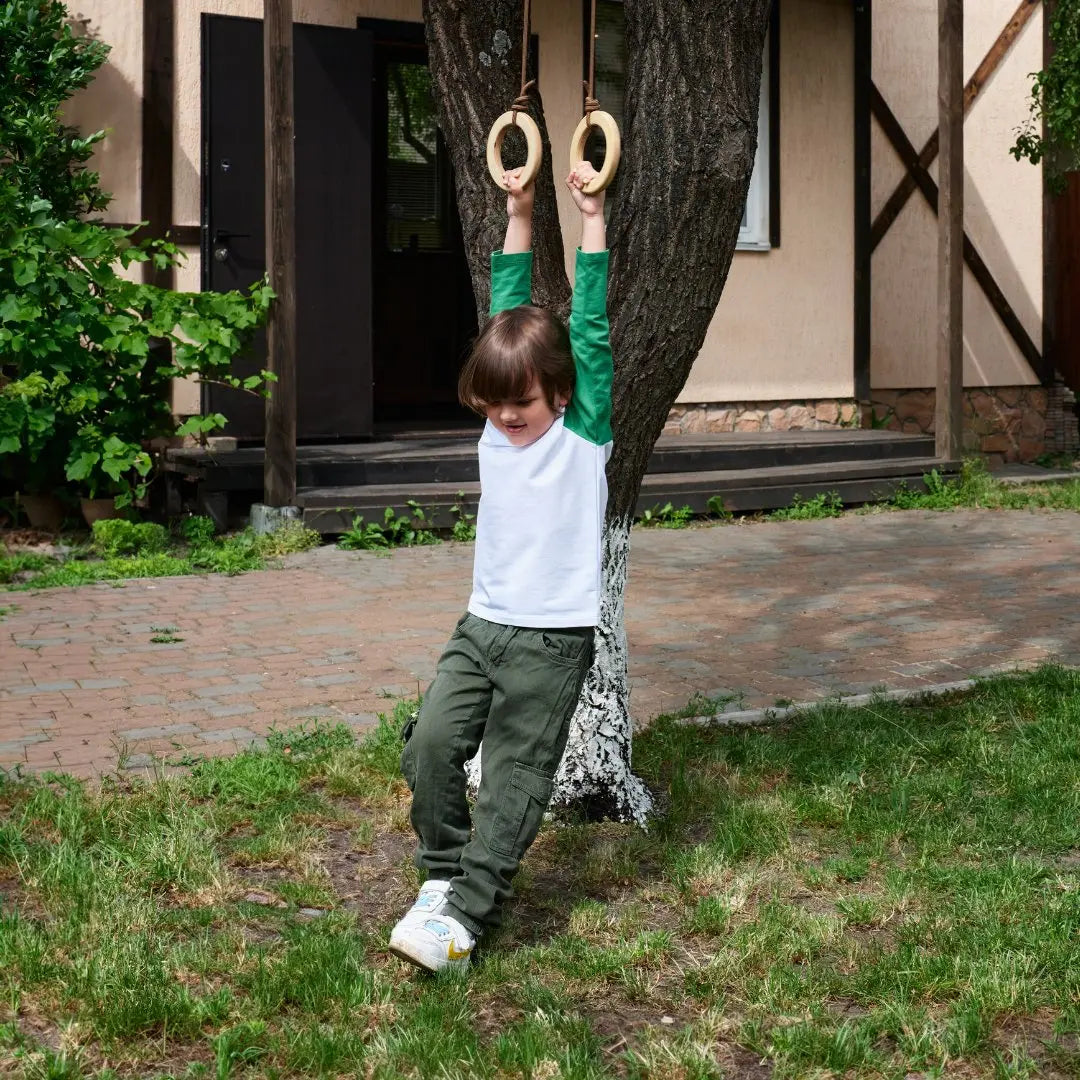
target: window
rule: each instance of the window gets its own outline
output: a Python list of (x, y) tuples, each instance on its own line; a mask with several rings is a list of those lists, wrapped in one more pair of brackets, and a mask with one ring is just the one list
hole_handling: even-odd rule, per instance
[(770, 104), (769, 98), (770, 78), (770, 44), (767, 36), (764, 52), (762, 80), (759, 109), (758, 141), (755, 162), (737, 245), (739, 249), (758, 250), (768, 250), (770, 246)]
[(445, 167), (439, 147), (435, 116), (435, 105), (430, 73), (424, 63), (390, 61), (387, 66), (386, 91), (386, 244), (391, 251), (443, 250), (446, 246)]
[[(741, 250), (770, 250), (770, 242), (771, 125), (770, 90), (772, 83), (770, 38), (776, 31), (775, 25), (770, 31), (765, 44), (759, 112), (758, 143), (753, 173), (737, 245)], [(612, 114), (622, 130), (624, 120), (624, 92), (626, 69), (624, 10), (622, 0), (597, 0), (595, 91), (602, 108)], [(602, 135), (589, 139), (587, 154), (597, 168), (602, 160), (603, 139)], [(617, 196), (618, 180), (618, 175), (609, 190), (609, 205)], [(587, 48), (588, 20), (585, 24), (586, 46), (585, 60), (587, 77), (588, 52)], [(584, 18), (590, 17), (587, 4)]]

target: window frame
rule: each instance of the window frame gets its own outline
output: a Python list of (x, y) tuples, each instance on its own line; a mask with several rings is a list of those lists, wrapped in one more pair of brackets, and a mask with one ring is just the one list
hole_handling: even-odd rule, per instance
[[(781, 213), (780, 178), (780, 0), (772, 0), (770, 18), (765, 47), (759, 111), (758, 143), (746, 208), (747, 226), (740, 229), (736, 251), (765, 252), (780, 247), (780, 219)], [(582, 62), (583, 80), (588, 81), (589, 55), (589, 36), (591, 28), (591, 0), (582, 0)], [(619, 4), (623, 0), (608, 0)]]

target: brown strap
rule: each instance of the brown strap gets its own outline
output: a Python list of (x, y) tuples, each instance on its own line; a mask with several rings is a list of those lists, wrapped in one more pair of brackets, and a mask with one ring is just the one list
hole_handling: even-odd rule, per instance
[(597, 0), (592, 0), (591, 6), (589, 79), (585, 85), (585, 116), (591, 121), (591, 114), (599, 108), (599, 103), (595, 96), (595, 68)]
[(518, 112), (528, 109), (529, 103), (528, 92), (535, 84), (535, 80), (527, 81), (527, 64), (529, 44), (530, 24), (530, 0), (524, 0), (523, 13), (523, 33), (521, 67), (521, 88), (518, 96), (510, 107), (514, 114), (513, 121), (516, 126)]

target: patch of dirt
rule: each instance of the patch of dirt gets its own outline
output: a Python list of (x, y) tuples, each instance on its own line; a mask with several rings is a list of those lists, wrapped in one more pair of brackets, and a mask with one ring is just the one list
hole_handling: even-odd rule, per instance
[(397, 920), (412, 903), (415, 897), (415, 886), (411, 876), (403, 872), (403, 865), (408, 863), (416, 843), (410, 833), (376, 831), (368, 852), (357, 851), (350, 832), (336, 831), (327, 834), (325, 844), (318, 857), (323, 869), (329, 877), (343, 909), (360, 913), (367, 922), (381, 923)]
[(28, 527), (8, 528), (0, 530), (0, 547), (6, 547), (9, 551), (28, 552), (46, 555), (51, 555), (66, 547), (60, 541), (57, 534)]
[(1038, 1076), (1054, 1080), (1070, 1080), (1080, 1074), (1080, 1036), (1073, 1034), (1057, 1035), (1054, 1031), (1056, 1015), (1051, 1009), (1041, 1009), (1029, 1017), (1003, 1017), (994, 1027), (991, 1040), (1006, 1054), (1014, 1050), (1026, 1054), (1038, 1064)]

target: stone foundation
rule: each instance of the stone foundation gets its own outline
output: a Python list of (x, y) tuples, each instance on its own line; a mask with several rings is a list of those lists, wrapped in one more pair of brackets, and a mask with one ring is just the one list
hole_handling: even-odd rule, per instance
[[(1056, 434), (1050, 411), (1050, 392), (1043, 386), (967, 388), (964, 393), (964, 414), (963, 449), (965, 453), (980, 453), (991, 466), (1008, 462), (1029, 462), (1049, 451), (1055, 450)], [(873, 390), (871, 406), (864, 409), (864, 425), (917, 434), (932, 434), (934, 430), (935, 389), (911, 389), (907, 390)]]
[[(686, 403), (673, 406), (663, 430), (664, 435), (869, 428), (874, 427), (919, 434), (934, 433), (934, 389), (873, 390), (871, 403), (861, 403), (849, 398), (758, 402)], [(964, 452), (982, 454), (990, 465), (1031, 461), (1047, 452), (1077, 452), (1080, 444), (1074, 395), (1060, 381), (1051, 387), (1033, 386), (970, 388), (964, 391)]]
[(671, 435), (734, 432), (817, 430), (860, 427), (860, 405), (853, 399), (828, 398), (816, 400), (686, 404), (674, 405), (662, 433)]

